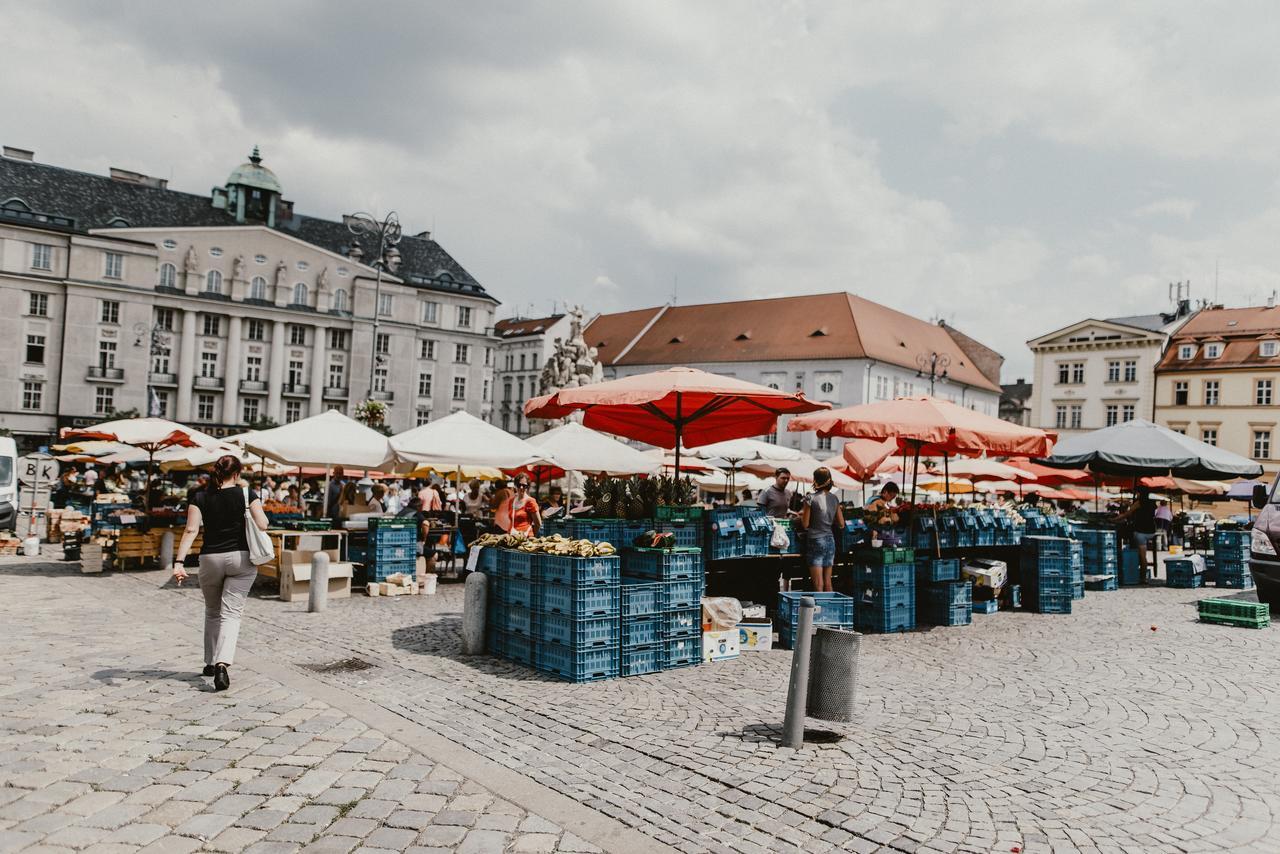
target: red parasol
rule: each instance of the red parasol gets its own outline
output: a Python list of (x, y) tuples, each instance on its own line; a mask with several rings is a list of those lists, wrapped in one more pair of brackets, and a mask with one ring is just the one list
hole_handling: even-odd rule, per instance
[(897, 450), (897, 441), (891, 437), (883, 440), (865, 439), (854, 439), (845, 443), (842, 450), (843, 468), (850, 476), (863, 481), (870, 479)]
[(577, 387), (561, 389), (556, 393), (527, 401), (524, 412), (531, 418), (562, 418), (575, 411), (584, 411), (584, 426), (665, 448), (674, 448), (678, 467), (681, 443), (691, 448), (719, 441), (765, 435), (775, 431), (778, 415), (808, 413), (831, 408), (826, 403), (810, 401), (803, 396), (687, 367), (675, 367), (666, 370)]
[(1056, 469), (1026, 460), (1015, 459), (1005, 461), (1006, 465), (1020, 469), (1034, 476), (1034, 480), (1038, 483), (1051, 486), (1076, 483), (1081, 484), (1093, 484), (1094, 476), (1089, 472), (1076, 469)]

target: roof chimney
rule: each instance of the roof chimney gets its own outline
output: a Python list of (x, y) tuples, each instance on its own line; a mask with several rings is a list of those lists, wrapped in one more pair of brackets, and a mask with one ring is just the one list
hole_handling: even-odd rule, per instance
[(1275, 290), (1273, 290), (1268, 297), (1266, 303), (1266, 308), (1275, 308), (1276, 304), (1277, 294)]
[(160, 189), (167, 189), (167, 179), (156, 178), (137, 172), (116, 167), (110, 167), (109, 172), (111, 179), (121, 182)]
[(10, 159), (30, 162), (34, 162), (34, 151), (6, 145), (3, 148), (3, 156)]

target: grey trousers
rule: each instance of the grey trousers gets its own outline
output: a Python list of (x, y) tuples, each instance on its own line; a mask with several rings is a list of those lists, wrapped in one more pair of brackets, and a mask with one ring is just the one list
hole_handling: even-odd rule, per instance
[(257, 574), (257, 567), (251, 562), (248, 551), (205, 555), (199, 557), (200, 568), (198, 579), (205, 602), (204, 637), (205, 664), (233, 663), (242, 615), (246, 600)]

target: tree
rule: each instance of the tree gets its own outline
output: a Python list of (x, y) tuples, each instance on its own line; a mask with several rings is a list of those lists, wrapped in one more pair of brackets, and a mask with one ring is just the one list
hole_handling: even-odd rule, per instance
[(272, 429), (280, 426), (277, 422), (268, 416), (263, 415), (247, 424), (251, 430), (258, 431)]
[(114, 409), (109, 413), (111, 417), (117, 420), (126, 420), (140, 417), (140, 411), (136, 407), (123, 410)]

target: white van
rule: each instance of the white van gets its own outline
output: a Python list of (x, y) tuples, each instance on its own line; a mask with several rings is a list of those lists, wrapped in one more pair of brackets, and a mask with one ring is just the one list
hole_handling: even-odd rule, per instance
[(16, 525), (18, 501), (16, 480), (17, 452), (15, 440), (10, 437), (0, 437), (0, 530), (14, 530)]

